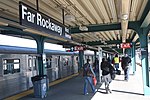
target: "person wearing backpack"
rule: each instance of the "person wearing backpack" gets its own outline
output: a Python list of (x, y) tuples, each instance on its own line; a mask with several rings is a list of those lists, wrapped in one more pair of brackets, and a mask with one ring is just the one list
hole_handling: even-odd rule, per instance
[(104, 58), (102, 58), (101, 67), (103, 78), (103, 79), (105, 83), (105, 89), (107, 94), (110, 92), (111, 94), (111, 90), (109, 88), (109, 86), (111, 82), (115, 77), (115, 70), (111, 64)]
[(89, 83), (94, 94), (96, 91), (95, 87), (93, 83), (92, 77), (95, 77), (95, 74), (92, 67), (90, 63), (90, 59), (87, 59), (87, 63), (84, 64), (83, 69), (84, 85), (84, 95), (87, 95), (88, 94), (87, 87), (88, 89), (88, 85)]
[(123, 70), (124, 70), (124, 76), (125, 74), (124, 80), (127, 81), (128, 81), (129, 77), (129, 63), (131, 63), (131, 58), (126, 54), (123, 58), (122, 56), (122, 61), (121, 65)]

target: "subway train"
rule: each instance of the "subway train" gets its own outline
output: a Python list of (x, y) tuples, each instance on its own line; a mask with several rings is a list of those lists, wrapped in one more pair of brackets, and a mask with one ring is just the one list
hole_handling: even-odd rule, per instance
[[(37, 56), (40, 56), (36, 54), (36, 49), (32, 48), (20, 47), (12, 46), (0, 45), (0, 70), (1, 68), (0, 75), (0, 99), (16, 94), (29, 89), (33, 87), (32, 80), (31, 82), (31, 77), (38, 75), (38, 69)], [(55, 81), (55, 80), (63, 78), (73, 74), (78, 73), (78, 62), (79, 64), (78, 52), (69, 52), (53, 50), (44, 50), (44, 51), (46, 55), (46, 61), (47, 67), (46, 65), (47, 75), (49, 79), (49, 82)], [(94, 55), (90, 54), (85, 54), (84, 59), (90, 58), (92, 61), (93, 63), (94, 59)]]

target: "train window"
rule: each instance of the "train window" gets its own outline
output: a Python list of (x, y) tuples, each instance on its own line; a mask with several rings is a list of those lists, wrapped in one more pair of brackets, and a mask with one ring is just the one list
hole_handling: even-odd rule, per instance
[(32, 59), (30, 57), (28, 60), (28, 70), (31, 71), (32, 69), (31, 70), (32, 66)]
[[(34, 70), (37, 70), (36, 64), (37, 66), (36, 62), (36, 58), (35, 57), (31, 57), (31, 59), (29, 56), (28, 63), (28, 69), (29, 71)], [(33, 66), (33, 69), (32, 68)]]
[(50, 60), (49, 63), (48, 69), (49, 68), (53, 67), (52, 66), (52, 57), (48, 60)]
[(37, 70), (36, 65), (37, 65), (36, 62), (36, 58), (33, 58), (33, 70)]
[(20, 72), (20, 60), (18, 59), (4, 59), (3, 62), (3, 67), (4, 75), (8, 74), (12, 74)]
[(47, 67), (45, 68), (51, 68), (52, 62), (52, 57), (50, 57), (46, 59), (46, 61)]
[(76, 57), (76, 61), (78, 61), (78, 59), (80, 58)]

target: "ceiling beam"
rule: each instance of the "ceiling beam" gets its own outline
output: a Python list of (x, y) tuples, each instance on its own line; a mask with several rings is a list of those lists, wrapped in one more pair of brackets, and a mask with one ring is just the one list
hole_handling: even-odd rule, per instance
[[(96, 41), (98, 42), (87, 42), (86, 44), (93, 46), (96, 45), (104, 45), (104, 44), (100, 42), (102, 41)], [(121, 43), (121, 40), (115, 40), (111, 41), (104, 41), (108, 44), (117, 44)]]
[(128, 23), (129, 10), (130, 4), (130, 0), (122, 0), (121, 5), (122, 5), (121, 8), (121, 21), (122, 35), (122, 42), (126, 42), (127, 37), (125, 36), (127, 36), (126, 33), (127, 35)]
[(109, 52), (119, 53), (123, 53), (123, 50), (120, 48), (103, 48), (101, 49)]
[[(98, 42), (87, 42), (82, 44), (86, 44), (91, 46), (100, 45), (104, 45), (104, 44), (100, 42), (102, 41), (96, 41)], [(119, 44), (123, 42), (120, 40), (113, 40), (111, 41), (104, 41), (108, 44), (106, 45), (113, 44)], [(131, 40), (129, 39), (127, 39), (126, 42), (130, 43)]]
[(150, 0), (148, 0), (148, 1), (142, 15), (140, 20), (141, 24), (141, 27), (147, 27), (149, 25), (150, 21)]
[(132, 42), (137, 33), (134, 31), (133, 36), (131, 38), (131, 42)]
[(87, 26), (88, 30), (89, 31), (81, 31), (80, 32), (79, 27), (71, 28), (71, 34), (78, 33), (92, 32), (104, 31), (115, 30), (120, 30), (121, 28), (121, 23), (114, 23), (110, 24), (101, 24), (89, 25)]
[[(79, 30), (79, 26), (70, 28), (70, 34), (84, 33), (91, 32), (107, 31), (116, 30), (121, 30), (121, 23), (112, 23), (110, 24), (99, 24), (89, 25), (85, 26), (88, 28), (88, 31), (83, 31)], [(129, 21), (128, 25), (128, 29), (131, 29), (136, 30), (138, 28), (137, 25), (139, 22), (140, 21)]]

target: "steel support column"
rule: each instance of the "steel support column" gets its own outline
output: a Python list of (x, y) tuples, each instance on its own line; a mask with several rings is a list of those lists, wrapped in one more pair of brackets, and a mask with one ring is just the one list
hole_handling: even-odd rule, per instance
[(84, 57), (83, 59), (84, 53), (84, 51), (79, 51), (79, 71), (80, 71), (84, 63)]
[(38, 67), (39, 75), (46, 75), (45, 63), (44, 62), (46, 61), (42, 61), (45, 59), (43, 59), (44, 51), (44, 37), (40, 36), (37, 36), (35, 39), (37, 43), (37, 54), (39, 54), (38, 59)]
[(135, 43), (133, 41), (132, 46), (131, 58), (132, 60), (132, 66), (133, 76), (135, 74), (136, 68), (136, 63), (135, 50)]
[(100, 47), (98, 47), (98, 51), (99, 61), (99, 81), (98, 81), (101, 85), (102, 83), (101, 77), (102, 75), (101, 67), (102, 57), (103, 57), (102, 54), (102, 48)]
[(94, 62), (97, 57), (97, 51), (94, 51)]
[(150, 83), (149, 74), (148, 59), (148, 32), (149, 32), (148, 28), (141, 28), (138, 34), (139, 34), (140, 43), (141, 45), (140, 44), (141, 48), (141, 54), (142, 58), (141, 56), (142, 64), (143, 81), (143, 83), (144, 87), (143, 85), (144, 91), (144, 95), (150, 95)]

